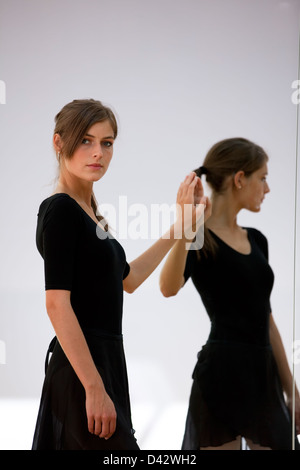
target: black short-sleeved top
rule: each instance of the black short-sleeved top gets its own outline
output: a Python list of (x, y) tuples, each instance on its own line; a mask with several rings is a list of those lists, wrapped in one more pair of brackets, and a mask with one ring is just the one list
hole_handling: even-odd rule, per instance
[(268, 262), (268, 245), (267, 240), (261, 232), (253, 228), (247, 228), (248, 237), (251, 247), (251, 252), (247, 255), (240, 253), (221, 240), (214, 232), (210, 231), (211, 235), (215, 240), (217, 245), (216, 255), (206, 257), (202, 253), (199, 260), (196, 250), (189, 250), (184, 274), (185, 282), (190, 276), (201, 297), (211, 321), (211, 328), (210, 339), (221, 340), (230, 340), (249, 343), (262, 344), (269, 344), (269, 315), (271, 311), (270, 298), (274, 280), (273, 272)]
[(122, 281), (128, 275), (130, 268), (127, 262), (123, 248), (110, 234), (104, 232), (73, 198), (63, 193), (58, 193), (48, 198), (42, 202), (39, 209), (36, 239), (38, 249), (44, 260), (45, 272), (45, 289), (62, 289), (71, 291), (71, 304), (82, 328), (91, 328), (104, 330), (112, 334), (121, 334), (122, 328), (123, 288)]

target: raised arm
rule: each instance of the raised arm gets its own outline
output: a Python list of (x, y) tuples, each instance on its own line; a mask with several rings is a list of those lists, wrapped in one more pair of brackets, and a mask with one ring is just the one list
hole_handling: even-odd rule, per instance
[[(184, 274), (187, 256), (190, 244), (186, 244), (186, 240), (182, 239), (181, 240), (177, 240), (166, 260), (160, 274), (160, 290), (165, 297), (175, 296), (184, 284)], [(195, 200), (195, 204), (199, 201), (203, 200), (204, 197), (202, 185), (200, 181), (194, 193)], [(211, 201), (206, 197), (205, 205), (204, 222), (211, 216)]]
[[(195, 232), (197, 224), (206, 209), (208, 202), (207, 198), (202, 195), (195, 205), (195, 194), (199, 194), (200, 190), (203, 191), (200, 179), (192, 171), (180, 185), (177, 195), (177, 207), (179, 208), (178, 215), (176, 222), (171, 226), (169, 231), (158, 240), (147, 250), (141, 255), (130, 263), (130, 272), (123, 282), (124, 291), (131, 293), (145, 281), (156, 268), (171, 248), (180, 241), (184, 246), (187, 242), (191, 232)], [(190, 228), (186, 218), (187, 213), (190, 219)]]
[(172, 249), (165, 262), (161, 271), (159, 283), (162, 294), (166, 297), (175, 296), (184, 284), (184, 273), (188, 251), (188, 246), (184, 240), (178, 240)]

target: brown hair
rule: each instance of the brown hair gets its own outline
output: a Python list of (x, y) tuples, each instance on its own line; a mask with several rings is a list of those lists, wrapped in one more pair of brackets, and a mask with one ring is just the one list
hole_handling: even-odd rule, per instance
[[(114, 138), (116, 138), (118, 133), (118, 127), (115, 115), (114, 114), (111, 109), (103, 105), (100, 101), (92, 99), (83, 99), (79, 100), (75, 100), (65, 105), (55, 117), (55, 125), (54, 134), (59, 134), (62, 141), (62, 146), (60, 154), (66, 159), (70, 159), (80, 144), (85, 134), (91, 126), (98, 122), (109, 121), (113, 130)], [(99, 221), (103, 219), (103, 216), (97, 214), (97, 202), (93, 192), (92, 197), (91, 204), (96, 217)]]
[[(206, 175), (206, 181), (211, 188), (213, 193), (218, 194), (222, 194), (226, 189), (229, 176), (233, 176), (239, 171), (244, 171), (245, 176), (248, 177), (253, 173), (261, 168), (268, 159), (266, 152), (258, 145), (244, 138), (229, 138), (214, 144), (208, 152), (205, 158), (202, 166), (195, 170), (196, 174), (200, 177), (204, 174)], [(216, 245), (207, 228), (208, 227), (204, 227), (204, 245), (202, 250), (206, 256), (210, 251), (213, 255), (216, 250)]]

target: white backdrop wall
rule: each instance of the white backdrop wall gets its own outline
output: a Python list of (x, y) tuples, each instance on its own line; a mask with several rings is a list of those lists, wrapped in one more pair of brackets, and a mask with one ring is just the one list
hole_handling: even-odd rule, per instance
[[(64, 104), (76, 98), (98, 98), (115, 110), (119, 120), (120, 131), (110, 169), (103, 179), (94, 186), (98, 203), (111, 203), (118, 209), (120, 196), (126, 196), (128, 205), (140, 203), (150, 210), (151, 204), (174, 204), (178, 186), (188, 172), (201, 164), (208, 149), (220, 139), (236, 136), (252, 139), (265, 148), (269, 155), (269, 183), (271, 190), (258, 214), (240, 213), (239, 224), (259, 228), (269, 239), (270, 262), (275, 274), (275, 284), (272, 296), (273, 313), (279, 327), (291, 366), (293, 337), (300, 340), (299, 311), (293, 333), (293, 296), (297, 106), (292, 101), (292, 84), (298, 73), (299, 1), (253, 0), (97, 0), (0, 0), (0, 78), (6, 85), (5, 104), (0, 104), (1, 161), (0, 326), (1, 355), (0, 366), (0, 399), (39, 399), (43, 378), (44, 356), (53, 331), (45, 311), (43, 265), (35, 245), (36, 216), (40, 202), (52, 192), (57, 168), (51, 142), (55, 115)], [(158, 287), (159, 268), (133, 295), (124, 294), (124, 338), (127, 357), (134, 422), (141, 448), (180, 448), (193, 370), (197, 353), (208, 336), (209, 326), (206, 314), (191, 282), (174, 298), (163, 298)], [(155, 241), (150, 238), (132, 240), (128, 236), (120, 240), (130, 262)], [(299, 364), (293, 368), (300, 383)], [(169, 433), (178, 421), (174, 437)], [(129, 224), (133, 216), (127, 214)]]

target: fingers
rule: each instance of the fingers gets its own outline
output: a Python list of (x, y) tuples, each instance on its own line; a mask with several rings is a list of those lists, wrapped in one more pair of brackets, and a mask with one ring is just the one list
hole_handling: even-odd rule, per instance
[(192, 201), (193, 202), (194, 197), (194, 193), (197, 187), (201, 188), (202, 186), (200, 179), (194, 172), (190, 172), (185, 178), (184, 181), (180, 184), (179, 189), (177, 194), (177, 198), (179, 201), (187, 199)]
[(104, 420), (103, 418), (101, 425), (101, 432), (100, 432), (96, 435), (99, 435), (100, 438), (108, 438), (108, 437), (110, 434), (110, 421), (108, 420)]
[(182, 189), (188, 189), (191, 184), (194, 186), (192, 187), (194, 187), (198, 178), (194, 172), (191, 172), (186, 176), (184, 180), (181, 184)]
[(94, 422), (95, 424), (94, 420), (94, 417), (92, 416), (88, 416), (88, 429), (91, 434), (94, 434), (95, 429)]
[(100, 394), (87, 393), (86, 407), (87, 419), (87, 423), (89, 432), (101, 438), (108, 439), (112, 436), (116, 429), (116, 424), (117, 414), (114, 405), (109, 396), (101, 390)]
[(116, 429), (116, 418), (114, 417), (112, 418), (102, 418), (102, 428), (100, 434), (99, 432), (99, 437), (107, 440), (108, 439), (113, 435)]
[(98, 436), (101, 438), (103, 438), (107, 440), (113, 435), (116, 429), (116, 419), (112, 419), (114, 420), (110, 420), (102, 426), (102, 431), (100, 435)]
[(197, 175), (193, 172), (191, 172), (191, 173), (187, 175), (183, 183), (185, 189), (189, 192), (194, 192), (196, 186), (198, 182), (199, 179), (200, 181), (200, 178), (196, 176)]
[(108, 418), (100, 417), (95, 419), (91, 418), (88, 422), (88, 426), (89, 432), (101, 438), (108, 439), (113, 435), (116, 429), (116, 418)]

